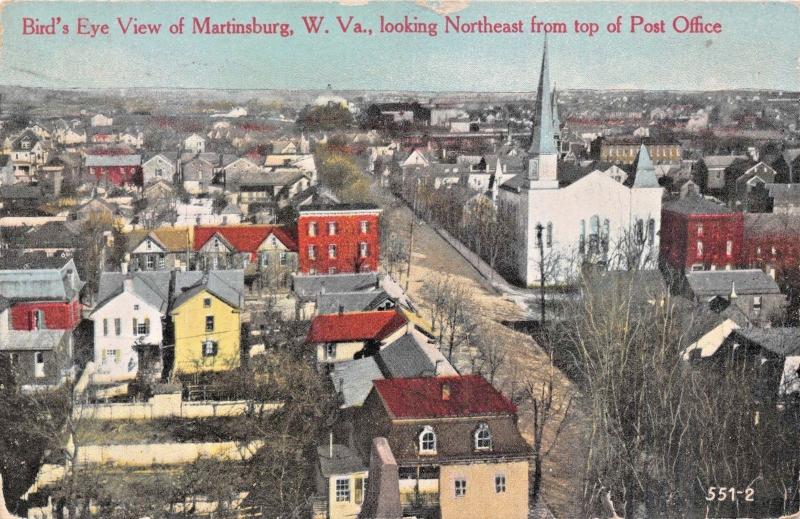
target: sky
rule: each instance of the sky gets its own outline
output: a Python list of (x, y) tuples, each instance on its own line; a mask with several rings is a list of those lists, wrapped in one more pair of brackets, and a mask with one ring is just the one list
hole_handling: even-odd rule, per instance
[[(499, 2), (473, 1), (468, 7), (450, 15), (469, 22), (485, 16), (496, 23), (523, 20), (524, 34), (442, 34), (445, 16), (413, 2), (372, 2), (362, 5), (316, 2), (97, 2), (25, 1), (8, 4), (0, 16), (3, 26), (0, 74), (1, 84), (60, 88), (159, 87), (258, 89), (322, 89), (328, 84), (342, 90), (532, 91), (536, 88), (544, 34), (529, 32), (530, 18), (568, 23), (568, 34), (549, 34), (551, 77), (559, 88), (705, 90), (750, 88), (800, 91), (800, 8), (787, 3)], [(287, 22), (296, 33), (291, 37), (251, 35), (189, 35), (194, 16), (222, 23), (234, 18), (241, 22), (255, 16), (260, 22)], [(378, 34), (379, 16), (399, 22), (406, 16), (440, 24), (438, 37), (423, 34)], [(719, 22), (723, 28), (720, 34), (676, 34), (671, 27), (673, 18), (702, 16), (704, 22)], [(70, 26), (70, 35), (23, 35), (23, 17), (46, 21), (55, 16)], [(122, 35), (116, 20), (133, 17), (144, 23), (163, 23), (161, 34), (142, 36)], [(667, 33), (629, 33), (630, 16), (640, 16), (653, 23), (663, 19)], [(84, 17), (97, 24), (109, 23), (111, 34), (92, 37), (75, 34), (77, 18)], [(335, 17), (339, 15), (374, 30), (371, 35), (342, 34)], [(324, 16), (328, 34), (307, 35), (300, 16)], [(575, 20), (596, 22), (601, 31), (593, 36), (575, 33), (572, 25)], [(167, 28), (182, 16), (188, 21), (183, 35), (171, 35)], [(623, 33), (608, 33), (605, 26), (621, 15)]]

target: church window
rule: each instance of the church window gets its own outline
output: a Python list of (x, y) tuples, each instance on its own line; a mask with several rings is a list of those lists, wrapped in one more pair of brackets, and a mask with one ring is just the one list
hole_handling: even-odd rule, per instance
[(637, 242), (642, 243), (643, 243), (644, 239), (644, 230), (643, 221), (642, 219), (638, 219), (636, 220), (635, 229), (635, 235)]
[(586, 228), (585, 219), (580, 221), (579, 248), (579, 253), (585, 253)]
[(648, 222), (648, 242), (651, 246), (652, 245), (654, 244), (655, 234), (655, 223), (654, 219), (650, 218)]
[(552, 222), (547, 223), (546, 245), (549, 249), (550, 248), (552, 247), (553, 239), (553, 226)]
[(609, 219), (604, 219), (603, 226), (603, 230), (601, 240), (602, 238), (602, 247), (604, 252), (608, 252), (609, 245), (610, 227), (610, 223)]

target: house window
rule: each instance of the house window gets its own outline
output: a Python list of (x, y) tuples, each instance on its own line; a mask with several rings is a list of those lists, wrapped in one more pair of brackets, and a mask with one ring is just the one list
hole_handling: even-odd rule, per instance
[(762, 306), (762, 296), (754, 296), (753, 301), (753, 309), (756, 310), (760, 310)]
[(698, 224), (697, 227), (697, 235), (698, 237), (702, 237), (704, 231), (703, 224)]
[(203, 301), (203, 307), (206, 308), (210, 308), (211, 306), (211, 298), (204, 298)]
[(480, 450), (486, 450), (491, 449), (492, 445), (491, 433), (489, 429), (488, 424), (482, 422), (476, 430), (474, 434), (475, 445), (475, 449)]
[(535, 227), (536, 231), (535, 240), (535, 245), (538, 249), (542, 244), (542, 234), (543, 228), (541, 224), (537, 223)]
[(727, 240), (726, 245), (726, 254), (727, 256), (731, 256), (733, 251), (733, 244), (732, 240)]
[(19, 361), (19, 354), (14, 352), (10, 352), (12, 353), (9, 353), (9, 362), (12, 367), (16, 367), (18, 365)]
[(144, 321), (138, 323), (137, 330), (136, 330), (138, 335), (149, 335), (150, 327), (150, 322), (149, 318), (145, 318)]
[(119, 349), (109, 349), (103, 350), (104, 356), (104, 363), (111, 363), (118, 364), (121, 359), (121, 353)]
[(432, 427), (428, 426), (425, 426), (420, 434), (419, 439), (419, 447), (420, 453), (425, 454), (436, 454), (437, 447), (436, 443), (437, 443), (435, 432), (434, 432)]
[(315, 222), (310, 222), (308, 225), (308, 234), (311, 238), (317, 236), (317, 223)]
[(359, 254), (361, 258), (366, 258), (368, 255), (368, 244), (365, 242), (361, 242), (359, 245)]
[(156, 168), (155, 171), (155, 176), (158, 177), (162, 177), (163, 175), (163, 170), (160, 168)]
[(279, 262), (281, 266), (285, 266), (287, 263), (287, 255), (285, 252), (281, 252), (279, 255)]
[(369, 222), (367, 221), (361, 221), (360, 224), (360, 232), (363, 234), (367, 234), (369, 231)]
[(114, 321), (115, 333), (116, 337), (121, 335), (121, 319), (119, 318), (115, 318)]
[(263, 269), (269, 265), (269, 253), (265, 251), (264, 251), (260, 253), (260, 265)]
[(696, 250), (697, 258), (702, 258), (704, 253), (703, 252), (703, 242), (701, 241), (697, 241), (697, 246)]
[(332, 236), (337, 234), (337, 223), (335, 222), (329, 222), (328, 225), (328, 234)]
[(108, 319), (103, 319), (103, 334), (104, 336), (108, 336), (109, 329), (108, 328)]
[(460, 497), (466, 497), (467, 485), (466, 479), (460, 478), (454, 481), (455, 497), (459, 498)]
[(310, 268), (309, 270), (309, 274), (312, 275), (316, 275), (317, 273), (316, 269), (314, 268)]
[(139, 310), (139, 306), (140, 305), (136, 304), (133, 307), (134, 312)]
[(337, 269), (334, 267), (329, 267), (328, 272), (328, 274), (332, 275), (337, 273)]
[(332, 360), (336, 358), (337, 344), (335, 343), (327, 343), (325, 346), (325, 358), (328, 360)]
[(202, 353), (204, 357), (212, 357), (217, 355), (218, 350), (218, 346), (217, 342), (211, 340), (207, 340), (202, 343)]
[(310, 260), (315, 260), (316, 258), (316, 246), (312, 245), (308, 245), (308, 256)]
[(214, 330), (214, 316), (206, 316), (205, 319), (205, 331), (208, 332), (213, 332)]
[(349, 478), (337, 478), (335, 482), (336, 502), (349, 502), (351, 497), (350, 494), (350, 482)]
[(579, 228), (579, 253), (585, 253), (586, 227), (585, 220), (581, 220)]
[(155, 268), (155, 256), (153, 255), (147, 255), (146, 265), (148, 270), (154, 270)]
[(365, 486), (365, 478), (361, 477), (354, 477), (354, 500), (356, 504), (362, 504), (363, 502)]
[(331, 244), (328, 248), (328, 255), (330, 259), (335, 259), (337, 256), (337, 248), (335, 244)]
[(500, 474), (495, 476), (495, 492), (499, 494), (500, 493), (506, 493), (506, 478), (504, 474)]
[(635, 226), (635, 235), (637, 242), (642, 243), (644, 242), (644, 229), (643, 220), (639, 219), (637, 219)]
[(37, 309), (32, 311), (31, 316), (31, 326), (33, 330), (39, 330), (44, 328), (44, 314), (42, 310)]

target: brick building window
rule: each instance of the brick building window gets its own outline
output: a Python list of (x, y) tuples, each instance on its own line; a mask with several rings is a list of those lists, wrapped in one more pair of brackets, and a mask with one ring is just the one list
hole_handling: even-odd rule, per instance
[(467, 485), (466, 479), (460, 478), (454, 481), (454, 485), (455, 497), (466, 497)]
[(338, 232), (338, 227), (336, 222), (329, 222), (328, 225), (328, 235), (332, 236), (337, 234)]
[(365, 242), (361, 242), (359, 245), (359, 254), (361, 258), (365, 258), (368, 257), (368, 244)]
[(312, 245), (308, 245), (308, 255), (309, 259), (314, 260), (316, 259), (316, 246)]
[(308, 225), (308, 234), (311, 238), (317, 236), (317, 223), (315, 222), (310, 222)]
[(335, 244), (331, 244), (328, 248), (328, 257), (331, 259), (335, 259), (337, 256), (337, 248)]
[(360, 222), (360, 232), (363, 234), (367, 234), (369, 231), (369, 222), (365, 220)]

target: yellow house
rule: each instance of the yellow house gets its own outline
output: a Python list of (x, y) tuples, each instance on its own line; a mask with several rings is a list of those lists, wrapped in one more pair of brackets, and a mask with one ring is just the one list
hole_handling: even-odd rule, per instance
[(240, 365), (241, 310), (243, 306), (244, 280), (243, 270), (201, 272), (197, 271), (176, 273), (174, 296), (175, 297), (170, 314), (174, 325), (175, 346), (174, 351), (174, 373), (187, 374), (214, 371), (227, 371)]

